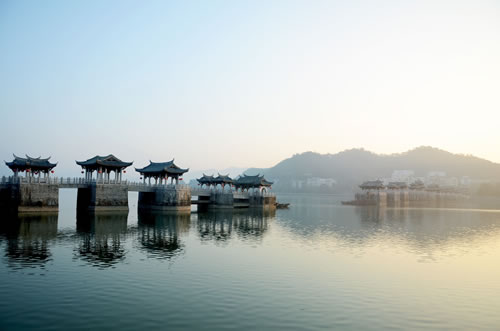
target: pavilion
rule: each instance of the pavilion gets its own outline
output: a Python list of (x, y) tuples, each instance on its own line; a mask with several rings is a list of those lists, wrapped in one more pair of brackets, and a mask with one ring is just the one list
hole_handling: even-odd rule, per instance
[(244, 175), (233, 181), (233, 183), (237, 191), (241, 188), (241, 191), (252, 189), (257, 189), (262, 192), (267, 190), (268, 188), (270, 189), (273, 183), (266, 180), (263, 176), (257, 175), (253, 176), (249, 176), (244, 174)]
[(174, 180), (177, 185), (180, 176), (189, 171), (189, 168), (185, 169), (179, 168), (174, 162), (173, 158), (170, 162), (161, 162), (159, 163), (150, 161), (149, 165), (145, 167), (140, 169), (136, 168), (136, 171), (140, 173), (146, 185), (146, 179), (150, 180), (149, 181), (149, 185), (151, 185), (151, 178), (155, 178), (155, 184), (167, 184), (169, 177), (171, 180), (171, 184), (173, 184)]
[(197, 180), (200, 186), (203, 188), (204, 184), (205, 185), (210, 188), (210, 186), (214, 185), (214, 179), (215, 179), (213, 175), (208, 176), (204, 174), (203, 175), (203, 176)]
[[(76, 161), (77, 164), (80, 165), (85, 172), (85, 177), (86, 181), (92, 181), (93, 172), (96, 171), (97, 172), (96, 181), (98, 183), (106, 184), (115, 183), (121, 183), (122, 179), (122, 173), (126, 172), (124, 169), (133, 164), (133, 162), (124, 162), (111, 154), (107, 156), (96, 156), (85, 161)], [(115, 172), (115, 177), (113, 181), (111, 181), (110, 176), (110, 172)]]
[(359, 186), (362, 190), (382, 190), (386, 188), (381, 180), (376, 180), (374, 181), (367, 181), (363, 183)]
[(31, 182), (31, 179), (38, 175), (38, 182), (40, 182), (40, 176), (42, 172), (44, 174), (44, 178), (48, 178), (50, 173), (57, 164), (49, 162), (50, 157), (43, 159), (41, 157), (35, 158), (26, 155), (26, 158), (22, 158), (17, 156), (13, 153), (14, 159), (12, 162), (4, 162), (14, 173), (14, 177), (18, 177), (19, 172), (26, 172), (26, 177), (29, 182)]
[(233, 179), (228, 176), (230, 175), (222, 175), (218, 174), (218, 178), (213, 176), (214, 175), (208, 176), (204, 174), (201, 178), (197, 179), (198, 183), (203, 187), (203, 185), (207, 185), (209, 187), (213, 185), (215, 189), (220, 184), (223, 190), (227, 184), (230, 188), (233, 183)]
[(412, 190), (423, 190), (425, 189), (425, 185), (423, 181), (419, 180), (416, 180), (416, 181), (410, 184), (409, 188)]
[(393, 190), (403, 190), (408, 188), (408, 186), (406, 182), (389, 182), (387, 186), (388, 189)]

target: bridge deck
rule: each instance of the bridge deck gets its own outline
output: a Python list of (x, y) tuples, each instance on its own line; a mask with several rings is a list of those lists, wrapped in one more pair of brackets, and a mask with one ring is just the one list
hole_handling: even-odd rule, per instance
[[(85, 188), (93, 185), (126, 186), (128, 191), (135, 192), (154, 192), (160, 189), (190, 190), (191, 196), (204, 197), (204, 198), (209, 197), (213, 194), (233, 194), (233, 198), (240, 201), (235, 202), (243, 205), (248, 204), (243, 200), (248, 200), (253, 193), (245, 192), (213, 190), (207, 189), (203, 189), (181, 184), (175, 185), (170, 184), (168, 185), (163, 184), (161, 185), (154, 184), (150, 185), (142, 182), (130, 182), (126, 180), (119, 182), (115, 182), (112, 180), (107, 182), (96, 182), (96, 180), (86, 180), (83, 178), (64, 178), (60, 177), (38, 178), (33, 178), (28, 181), (28, 179), (24, 177), (1, 177), (0, 186), (12, 185), (21, 183), (24, 184), (56, 185), (60, 188)], [(209, 200), (193, 200), (195, 204), (207, 204)], [(265, 196), (274, 194), (264, 193)]]

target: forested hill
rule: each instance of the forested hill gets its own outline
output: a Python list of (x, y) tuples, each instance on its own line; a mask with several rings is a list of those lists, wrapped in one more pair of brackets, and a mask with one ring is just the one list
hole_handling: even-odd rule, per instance
[(425, 176), (432, 171), (444, 171), (449, 177), (457, 177), (468, 176), (473, 179), (500, 180), (500, 164), (469, 155), (453, 154), (446, 151), (431, 147), (420, 147), (404, 153), (387, 155), (380, 155), (361, 149), (351, 149), (335, 154), (320, 154), (312, 152), (297, 154), (280, 162), (272, 168), (262, 169), (251, 168), (246, 171), (247, 174), (261, 173), (271, 180), (276, 180), (278, 189), (285, 189), (294, 180), (298, 180), (310, 177), (333, 178), (337, 181), (337, 190), (351, 189), (365, 180), (391, 177), (394, 170), (413, 170), (416, 177)]

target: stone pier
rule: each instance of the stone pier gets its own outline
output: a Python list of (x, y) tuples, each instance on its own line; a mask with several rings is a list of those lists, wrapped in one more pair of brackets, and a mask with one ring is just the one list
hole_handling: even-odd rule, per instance
[(398, 190), (390, 190), (386, 192), (387, 196), (387, 205), (393, 207), (399, 207), (400, 203), (400, 191)]
[(58, 195), (59, 189), (58, 185), (54, 184), (22, 183), (11, 183), (0, 186), (0, 207), (5, 210), (8, 210), (15, 213), (20, 212), (51, 212), (58, 211)]
[(250, 207), (275, 208), (276, 206), (276, 196), (274, 195), (250, 195), (249, 198), (249, 203)]
[(226, 209), (233, 208), (234, 203), (234, 199), (233, 192), (211, 192), (209, 208), (212, 209)]
[(128, 210), (128, 189), (127, 185), (113, 184), (97, 184), (93, 183), (84, 188), (78, 188), (77, 203), (77, 209), (82, 211), (86, 210), (91, 211), (104, 211), (108, 210), (111, 211)]
[(187, 187), (166, 187), (157, 186), (149, 192), (139, 192), (138, 209), (146, 209), (158, 211), (167, 211), (190, 212), (191, 208), (191, 190)]
[(400, 206), (403, 207), (409, 207), (409, 194), (408, 190), (401, 190), (400, 193)]
[(378, 191), (368, 191), (361, 193), (356, 193), (355, 196), (355, 200), (350, 204), (357, 205), (366, 205), (383, 206), (387, 206), (387, 194), (385, 191), (381, 191), (377, 190)]

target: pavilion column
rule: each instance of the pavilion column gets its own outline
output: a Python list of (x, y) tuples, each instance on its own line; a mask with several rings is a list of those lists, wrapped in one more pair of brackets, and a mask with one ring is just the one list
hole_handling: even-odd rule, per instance
[(120, 185), (122, 182), (122, 171), (120, 171), (120, 180), (119, 178), (120, 181)]

